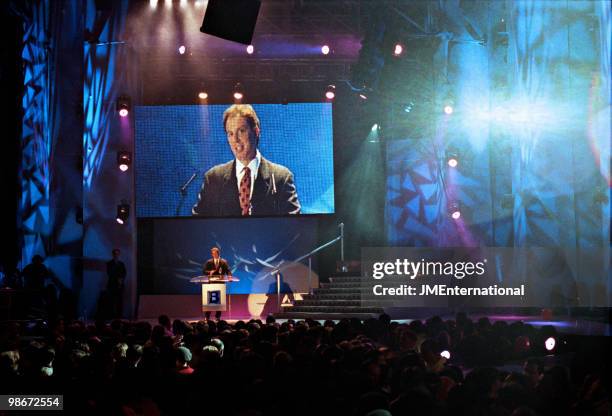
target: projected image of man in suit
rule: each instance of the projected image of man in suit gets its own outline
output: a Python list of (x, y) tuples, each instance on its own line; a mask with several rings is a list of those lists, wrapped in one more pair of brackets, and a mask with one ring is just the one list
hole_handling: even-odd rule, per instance
[(213, 217), (224, 216), (279, 215), (300, 214), (300, 206), (292, 172), (284, 166), (269, 161), (261, 155), (258, 149), (260, 134), (260, 121), (251, 105), (236, 104), (228, 108), (223, 114), (223, 122), (230, 148), (235, 158), (234, 160), (215, 166), (206, 172), (204, 181), (200, 190), (197, 203), (192, 208), (192, 215)]

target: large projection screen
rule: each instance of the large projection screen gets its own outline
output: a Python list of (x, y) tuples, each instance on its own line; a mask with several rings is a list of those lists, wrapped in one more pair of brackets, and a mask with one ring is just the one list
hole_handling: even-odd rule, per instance
[[(168, 105), (164, 106), (139, 106), (135, 108), (135, 161), (136, 217), (182, 217), (194, 215), (194, 209), (204, 188), (208, 191), (207, 203), (210, 209), (198, 211), (202, 217), (234, 217), (242, 215), (238, 208), (238, 185), (234, 165), (235, 159), (224, 123), (224, 113), (231, 105)], [(251, 216), (279, 216), (296, 214), (292, 197), (299, 205), (299, 214), (334, 214), (334, 190), (332, 105), (328, 103), (296, 103), (292, 104), (257, 104), (251, 105), (259, 121), (258, 149), (260, 157), (258, 175), (253, 183)]]

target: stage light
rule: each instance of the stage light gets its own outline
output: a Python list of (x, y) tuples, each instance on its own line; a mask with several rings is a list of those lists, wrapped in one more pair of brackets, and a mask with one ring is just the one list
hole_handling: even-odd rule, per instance
[(187, 0), (180, 0), (179, 5), (181, 8), (185, 8), (187, 5)]
[(553, 337), (548, 337), (545, 341), (545, 347), (547, 351), (551, 351), (555, 348), (556, 344), (556, 339)]
[(123, 172), (127, 171), (132, 161), (132, 156), (130, 152), (124, 151), (121, 151), (117, 152), (117, 161), (119, 169)]
[(159, 0), (149, 0), (150, 7), (153, 9), (155, 9), (157, 7), (158, 1)]
[(516, 338), (514, 344), (514, 352), (518, 354), (522, 354), (527, 352), (530, 351), (531, 345), (529, 337), (521, 335)]
[(377, 123), (374, 123), (371, 128), (367, 138), (368, 142), (373, 143), (379, 143), (381, 139), (381, 135), (380, 134), (381, 130), (381, 126)]
[(457, 220), (461, 217), (461, 213), (460, 208), (458, 203), (452, 203), (449, 207), (449, 212), (452, 219)]
[(452, 105), (445, 105), (443, 110), (445, 114), (450, 115), (454, 112), (454, 109)]
[(179, 54), (184, 55), (186, 51), (186, 47), (184, 45), (180, 45), (178, 49)]
[(458, 157), (458, 153), (454, 150), (447, 150), (446, 153), (446, 158), (448, 166), (452, 168), (456, 168), (458, 166), (458, 162), (459, 158)]
[(325, 97), (329, 100), (333, 100), (335, 97), (335, 89), (336, 89), (335, 85), (328, 85), (325, 91)]
[(199, 86), (197, 96), (199, 100), (207, 100), (208, 98), (207, 86), (207, 82), (203, 80), (199, 80)]
[(321, 47), (321, 53), (324, 55), (328, 55), (330, 51), (330, 47), (326, 44)]
[(249, 54), (253, 54), (254, 52), (254, 46), (252, 45), (248, 45), (246, 48), (246, 52)]
[(400, 56), (403, 52), (403, 47), (400, 43), (396, 43), (394, 47), (394, 51), (393, 52), (394, 56)]
[(367, 100), (368, 97), (367, 96), (365, 93), (360, 93), (359, 96), (362, 100)]
[(123, 224), (128, 221), (130, 208), (129, 204), (122, 202), (121, 204), (117, 206), (117, 212), (116, 219), (117, 223), (124, 225)]
[(116, 103), (116, 108), (122, 118), (128, 116), (130, 107), (130, 101), (129, 97), (125, 96), (119, 96)]
[(195, 1), (194, 5), (197, 9), (198, 8), (202, 6), (202, 2), (200, 0), (196, 0), (198, 1)]
[(410, 113), (414, 106), (414, 103), (412, 102), (410, 102), (404, 106), (404, 112), (409, 113)]
[(240, 101), (243, 99), (244, 95), (244, 90), (241, 83), (236, 83), (234, 87), (233, 94), (233, 96), (236, 101)]
[(450, 360), (451, 356), (450, 352), (447, 350), (445, 350), (440, 353), (440, 356), (446, 358), (448, 360)]
[(171, 9), (172, 7), (172, 0), (165, 0), (165, 5), (167, 9)]

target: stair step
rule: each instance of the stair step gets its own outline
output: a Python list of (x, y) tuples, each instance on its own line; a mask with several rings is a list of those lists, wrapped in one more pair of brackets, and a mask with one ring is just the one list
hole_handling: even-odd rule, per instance
[(314, 289), (313, 293), (316, 295), (323, 294), (335, 294), (337, 295), (342, 294), (346, 294), (361, 295), (361, 292), (359, 288), (349, 288), (351, 287), (343, 288), (329, 288), (325, 287), (327, 288), (318, 288)]
[(319, 320), (327, 320), (325, 319), (339, 320), (347, 318), (357, 318), (363, 320), (371, 318), (377, 318), (381, 313), (353, 313), (313, 312), (294, 312), (288, 310), (273, 315), (277, 319), (305, 319), (309, 318)]
[(351, 294), (353, 293), (328, 293), (325, 291), (320, 291), (315, 294), (311, 295), (304, 295), (303, 298), (305, 300), (333, 300), (337, 299), (356, 300), (361, 300), (361, 294), (359, 293)]
[(349, 281), (344, 281), (340, 281), (321, 282), (319, 287), (360, 287), (360, 281), (353, 282)]
[(325, 300), (319, 299), (303, 299), (305, 300), (298, 301), (294, 304), (294, 308), (296, 306), (361, 306), (361, 299), (354, 300), (340, 299), (334, 299), (330, 300), (326, 299)]
[(347, 306), (295, 306), (286, 309), (291, 309), (292, 312), (306, 312), (339, 313), (383, 313), (383, 308), (377, 307), (369, 307)]
[(284, 307), (281, 313), (274, 315), (278, 317), (291, 317), (302, 318), (313, 317), (317, 319), (340, 319), (346, 317), (354, 317), (365, 318), (374, 317), (384, 312), (379, 301), (363, 301), (361, 291), (364, 278), (358, 274), (336, 274), (329, 277), (329, 282), (320, 282), (320, 287), (313, 290), (312, 294), (304, 295), (303, 300), (296, 301), (292, 307)]
[(294, 306), (303, 305), (336, 305), (340, 306), (345, 305), (360, 305), (366, 307), (382, 305), (383, 306), (390, 306), (394, 304), (394, 299), (362, 299), (358, 297), (354, 297), (349, 299), (344, 297), (336, 297), (334, 298), (325, 299), (317, 298), (305, 298), (302, 300), (298, 300), (294, 302)]
[(358, 284), (362, 282), (363, 278), (362, 276), (330, 276), (329, 278), (330, 282), (338, 282), (340, 283), (344, 282), (349, 283), (356, 283)]

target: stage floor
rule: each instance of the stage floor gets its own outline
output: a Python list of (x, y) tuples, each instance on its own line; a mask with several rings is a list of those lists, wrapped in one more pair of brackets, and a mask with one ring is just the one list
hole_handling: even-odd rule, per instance
[[(610, 323), (583, 318), (569, 317), (558, 317), (556, 316), (549, 320), (542, 319), (542, 316), (528, 315), (494, 314), (496, 315), (475, 314), (469, 316), (474, 322), (483, 317), (487, 317), (491, 322), (502, 321), (509, 323), (520, 321), (536, 327), (540, 327), (549, 325), (554, 327), (560, 333), (580, 335), (603, 336), (611, 336)], [(251, 319), (266, 319), (259, 317), (230, 317), (233, 319), (228, 319), (224, 316), (221, 318), (232, 324), (236, 323), (239, 320), (247, 321)], [(192, 322), (203, 320), (203, 317), (198, 317), (193, 316), (177, 318), (185, 321)], [(392, 319), (394, 322), (409, 323), (415, 319)], [(454, 319), (454, 315), (445, 316), (440, 315), (443, 320)], [(286, 322), (288, 319), (277, 319), (276, 321), (280, 323)], [(322, 323), (326, 320), (321, 319), (317, 319), (313, 315), (313, 319)], [(151, 324), (156, 324), (157, 320), (147, 319)], [(338, 322), (340, 318), (331, 320)], [(302, 319), (295, 319), (296, 321)]]

